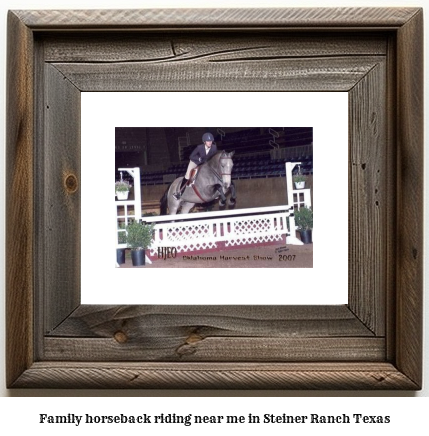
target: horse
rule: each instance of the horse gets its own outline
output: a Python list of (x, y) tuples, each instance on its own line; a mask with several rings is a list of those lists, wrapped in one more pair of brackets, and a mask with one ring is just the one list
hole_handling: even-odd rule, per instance
[(231, 195), (228, 206), (233, 207), (236, 202), (236, 195), (235, 186), (231, 179), (233, 163), (232, 159), (234, 152), (219, 151), (207, 161), (199, 166), (195, 181), (191, 175), (190, 179), (191, 183), (188, 182), (180, 199), (175, 199), (173, 195), (178, 189), (182, 181), (183, 177), (176, 178), (167, 189), (161, 199), (161, 215), (166, 215), (168, 210), (168, 215), (175, 215), (181, 206), (180, 213), (184, 214), (189, 212), (195, 204), (208, 203), (220, 198), (219, 204), (221, 207), (225, 206), (227, 201), (226, 194), (230, 191)]

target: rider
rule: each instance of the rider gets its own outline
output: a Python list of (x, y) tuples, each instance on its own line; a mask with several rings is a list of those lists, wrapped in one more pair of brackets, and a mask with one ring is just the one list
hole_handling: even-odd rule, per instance
[(189, 179), (192, 169), (205, 162), (213, 156), (217, 152), (217, 148), (213, 141), (214, 141), (214, 136), (210, 133), (205, 133), (202, 137), (203, 144), (198, 145), (193, 151), (190, 156), (190, 162), (189, 162), (186, 174), (182, 180), (179, 188), (177, 192), (173, 194), (174, 198), (178, 201), (180, 199), (184, 189), (185, 185)]

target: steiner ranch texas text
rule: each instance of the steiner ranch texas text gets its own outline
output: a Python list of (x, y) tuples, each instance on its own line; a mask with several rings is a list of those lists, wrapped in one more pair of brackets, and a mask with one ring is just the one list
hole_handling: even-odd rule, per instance
[(139, 415), (127, 415), (123, 414), (113, 415), (79, 415), (71, 413), (64, 415), (52, 415), (41, 413), (39, 419), (39, 424), (71, 424), (77, 426), (81, 424), (156, 424), (181, 424), (187, 426), (194, 424), (302, 424), (389, 424), (391, 420), (390, 416), (373, 416), (360, 414), (322, 415), (317, 414), (301, 415), (288, 415), (284, 413), (281, 415), (269, 414), (257, 415), (239, 416), (231, 415), (227, 416), (217, 415), (213, 416), (187, 415), (178, 415), (173, 413), (154, 415), (143, 414)]
[(299, 416), (292, 416), (284, 414), (280, 415), (266, 414), (265, 413), (263, 423), (279, 423), (283, 424), (294, 423), (328, 424), (361, 423), (390, 423), (390, 416), (368, 416), (361, 414), (345, 415), (347, 414), (335, 415), (324, 415), (314, 414)]

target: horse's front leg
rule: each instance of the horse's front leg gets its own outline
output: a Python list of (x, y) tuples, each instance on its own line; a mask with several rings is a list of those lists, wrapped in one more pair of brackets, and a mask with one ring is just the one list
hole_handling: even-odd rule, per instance
[(230, 197), (228, 205), (231, 206), (235, 206), (236, 202), (236, 190), (234, 182), (231, 182), (230, 188), (231, 192), (231, 197)]
[(215, 185), (215, 189), (217, 193), (218, 192), (220, 197), (219, 206), (221, 207), (225, 206), (226, 202), (226, 197), (223, 190), (222, 186), (218, 184), (219, 185)]

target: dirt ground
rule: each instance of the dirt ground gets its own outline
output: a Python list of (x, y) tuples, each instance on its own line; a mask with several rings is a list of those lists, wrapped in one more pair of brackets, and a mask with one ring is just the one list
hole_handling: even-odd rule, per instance
[[(138, 268), (313, 268), (313, 244), (297, 245), (285, 245), (284, 241), (278, 241), (280, 242), (268, 245), (262, 245), (231, 249), (220, 249), (216, 251), (196, 252), (189, 252), (184, 255), (178, 254), (176, 258), (158, 259), (154, 260), (152, 264), (146, 263), (146, 265)], [(126, 258), (126, 263), (120, 266), (122, 268), (133, 268), (130, 255), (127, 249)]]

